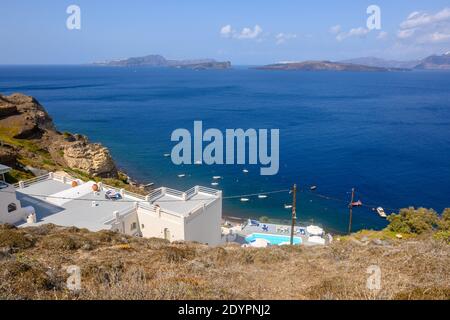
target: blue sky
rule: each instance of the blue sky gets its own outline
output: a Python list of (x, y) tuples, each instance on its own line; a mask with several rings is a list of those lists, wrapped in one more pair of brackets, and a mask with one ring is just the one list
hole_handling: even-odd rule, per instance
[[(429, 1), (408, 0), (384, 1), (377, 0), (307, 1), (284, 0), (270, 1), (253, 0), (201, 1), (181, 1), (169, 0), (159, 1), (47, 0), (1, 0), (0, 38), (2, 42), (0, 53), (0, 64), (72, 64), (158, 53), (168, 58), (214, 58), (218, 60), (230, 60), (235, 64), (258, 64), (289, 60), (322, 59), (336, 60), (364, 56), (374, 56), (401, 60), (420, 58), (433, 53), (442, 53), (450, 50), (450, 2), (437, 0)], [(67, 7), (76, 3), (81, 9), (81, 30), (70, 30), (66, 29)], [(366, 26), (367, 15), (366, 10), (373, 3), (381, 8), (381, 30), (368, 30)]]

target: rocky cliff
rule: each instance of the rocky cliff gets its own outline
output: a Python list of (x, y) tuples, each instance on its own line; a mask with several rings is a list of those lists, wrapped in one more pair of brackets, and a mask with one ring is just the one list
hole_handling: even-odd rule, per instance
[(21, 94), (14, 94), (9, 96), (0, 95), (0, 140), (2, 144), (0, 148), (0, 162), (21, 169), (32, 167), (38, 169), (55, 170), (66, 168), (79, 172), (92, 177), (114, 178), (118, 177), (118, 171), (108, 149), (97, 143), (90, 143), (86, 137), (67, 133), (61, 134), (56, 128), (51, 118), (42, 105), (32, 97)]

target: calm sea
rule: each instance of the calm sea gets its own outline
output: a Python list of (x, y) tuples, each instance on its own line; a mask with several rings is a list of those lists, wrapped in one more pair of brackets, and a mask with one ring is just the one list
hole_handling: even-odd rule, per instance
[[(219, 186), (226, 197), (288, 188), (295, 182), (300, 187), (298, 216), (301, 222), (314, 222), (334, 230), (345, 231), (348, 223), (348, 205), (351, 187), (356, 188), (356, 198), (368, 206), (354, 209), (354, 228), (382, 228), (386, 223), (371, 209), (382, 205), (388, 213), (397, 208), (412, 206), (432, 207), (439, 211), (450, 204), (450, 73), (440, 72), (365, 73), (301, 72), (286, 72), (251, 70), (242, 67), (226, 71), (199, 71), (171, 69), (86, 67), (82, 66), (2, 66), (0, 70), (0, 92), (4, 94), (19, 92), (34, 96), (46, 107), (60, 130), (86, 134), (93, 141), (100, 142), (109, 147), (120, 167), (139, 180), (175, 188), (187, 189), (196, 184), (211, 186), (212, 176), (223, 176)], [(259, 166), (176, 166), (162, 154), (170, 152), (174, 144), (170, 140), (171, 132), (177, 128), (193, 129), (193, 120), (202, 120), (205, 128), (269, 128), (280, 128), (280, 170), (277, 176), (259, 176)], [(270, 195), (266, 200), (252, 197), (245, 204), (238, 199), (224, 199), (224, 213), (232, 216), (289, 219), (291, 211), (284, 208), (291, 196), (287, 193)], [(313, 184), (319, 188), (314, 192), (308, 190)], [(245, 167), (250, 171), (247, 175), (242, 172)], [(182, 172), (186, 178), (177, 178)]]

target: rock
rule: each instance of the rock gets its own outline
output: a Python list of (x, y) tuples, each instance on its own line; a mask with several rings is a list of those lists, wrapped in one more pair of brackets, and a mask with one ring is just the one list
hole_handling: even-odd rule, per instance
[(390, 244), (390, 242), (385, 240), (378, 239), (374, 239), (370, 242), (373, 244), (380, 246), (389, 246)]
[(3, 112), (4, 116), (8, 115), (7, 123), (15, 132), (14, 138), (21, 139), (27, 139), (41, 136), (45, 130), (49, 130), (56, 131), (55, 127), (51, 118), (37, 100), (32, 97), (17, 93), (9, 96), (4, 96), (0, 95), (0, 108), (4, 110)]
[(0, 105), (0, 118), (5, 118), (14, 115), (18, 113), (17, 108), (18, 107), (12, 106), (4, 106)]
[(84, 140), (79, 140), (72, 143), (65, 145), (63, 157), (68, 166), (72, 169), (80, 170), (85, 172), (91, 176), (109, 178), (117, 178), (118, 176), (117, 170), (114, 162), (109, 152), (109, 150), (100, 144), (96, 143), (89, 143)]
[(17, 156), (17, 152), (11, 147), (4, 145), (5, 146), (0, 146), (0, 163), (7, 166), (11, 167), (15, 167), (16, 166)]
[(8, 138), (30, 140), (31, 148), (24, 148), (19, 144), (15, 154), (0, 146), (0, 162), (13, 166), (18, 155), (25, 159), (33, 159), (33, 167), (41, 165), (41, 169), (52, 170), (63, 167), (67, 167), (73, 170), (78, 170), (92, 177), (117, 178), (118, 174), (115, 164), (107, 148), (97, 143), (89, 143), (88, 138), (80, 134), (62, 133), (57, 131), (52, 119), (41, 104), (32, 97), (17, 93), (9, 96), (0, 95), (0, 127), (6, 127)]

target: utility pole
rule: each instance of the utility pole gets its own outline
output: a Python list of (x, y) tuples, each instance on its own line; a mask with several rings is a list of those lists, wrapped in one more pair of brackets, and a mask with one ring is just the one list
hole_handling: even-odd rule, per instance
[(295, 183), (293, 186), (292, 193), (293, 193), (292, 212), (292, 221), (291, 230), (290, 245), (293, 245), (294, 235), (294, 230), (296, 222), (297, 217), (296, 214), (296, 194), (297, 188)]
[(351, 200), (349, 204), (349, 221), (348, 234), (352, 233), (351, 232), (352, 222), (352, 213), (354, 198), (355, 189), (353, 188), (352, 187)]

